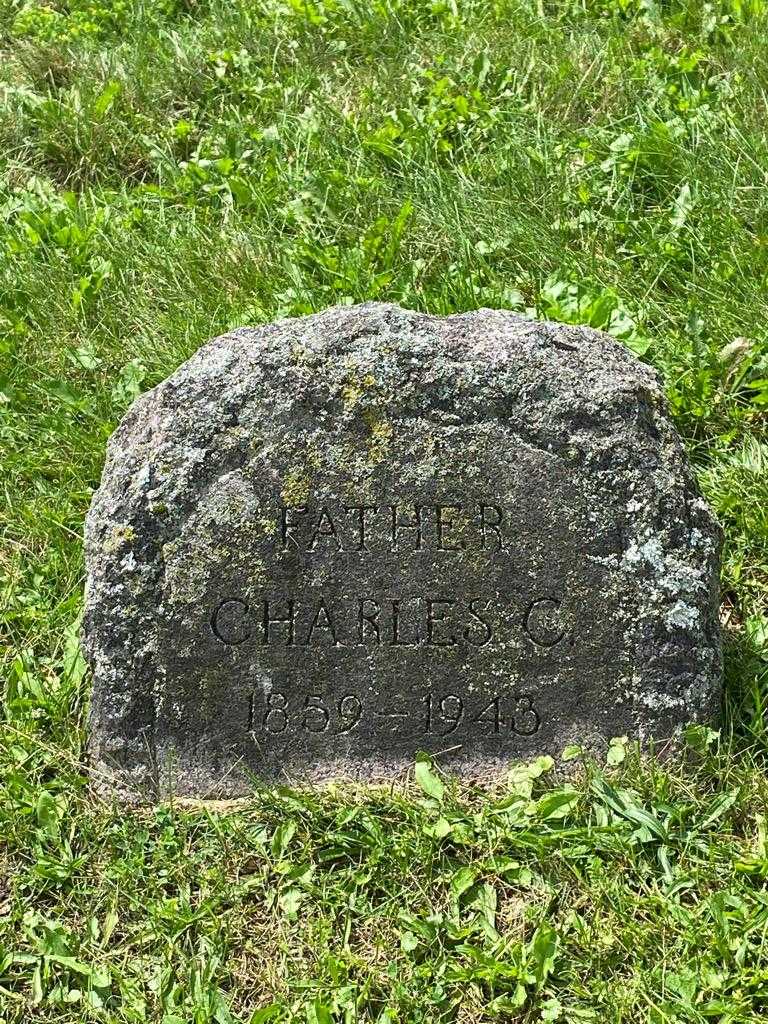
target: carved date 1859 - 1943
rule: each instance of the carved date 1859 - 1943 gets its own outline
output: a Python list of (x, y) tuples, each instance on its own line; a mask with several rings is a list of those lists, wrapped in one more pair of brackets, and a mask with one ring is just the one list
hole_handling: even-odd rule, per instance
[(471, 730), (474, 734), (501, 735), (508, 733), (523, 736), (535, 735), (541, 724), (541, 718), (530, 697), (517, 693), (499, 696), (469, 699), (454, 693), (438, 694), (429, 692), (411, 702), (406, 699), (401, 707), (367, 707), (362, 697), (348, 692), (334, 701), (320, 693), (307, 694), (301, 699), (273, 689), (265, 694), (257, 690), (252, 695), (249, 717), (249, 732), (277, 735), (290, 731), (300, 731), (311, 734), (330, 733), (340, 735), (352, 732), (365, 718), (374, 723), (403, 726), (403, 730), (440, 737)]

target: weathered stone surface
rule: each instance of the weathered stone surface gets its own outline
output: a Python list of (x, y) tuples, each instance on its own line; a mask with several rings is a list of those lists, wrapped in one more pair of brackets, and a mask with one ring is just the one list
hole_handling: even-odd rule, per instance
[(374, 778), (396, 774), (423, 748), (440, 754), (445, 765), (479, 779), (514, 758), (626, 734), (666, 741), (686, 722), (715, 717), (719, 700), (720, 651), (717, 618), (718, 529), (694, 485), (655, 374), (609, 337), (590, 330), (533, 322), (490, 309), (440, 319), (376, 303), (231, 333), (213, 341), (132, 407), (109, 443), (107, 463), (87, 521), (86, 651), (94, 672), (90, 749), (95, 769), (127, 792), (222, 796), (245, 792), (251, 778)]

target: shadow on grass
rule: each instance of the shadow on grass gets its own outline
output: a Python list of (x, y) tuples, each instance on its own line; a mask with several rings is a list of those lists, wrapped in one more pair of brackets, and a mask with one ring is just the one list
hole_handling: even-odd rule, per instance
[(724, 686), (723, 719), (722, 739), (731, 745), (735, 754), (749, 748), (752, 755), (758, 759), (763, 766), (768, 766), (768, 649), (745, 629), (729, 627), (723, 629)]

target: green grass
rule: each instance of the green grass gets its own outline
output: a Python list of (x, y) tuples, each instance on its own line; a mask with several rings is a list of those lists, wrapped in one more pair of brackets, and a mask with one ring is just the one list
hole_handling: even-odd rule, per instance
[[(768, 712), (768, 86), (767, 0), (384, 0), (52, 1), (0, 0), (0, 663), (5, 695), (0, 721), (0, 1020), (256, 1024), (260, 1021), (355, 1022), (591, 1021), (653, 1024), (762, 1021), (768, 1011)], [(608, 768), (586, 764), (572, 780), (540, 763), (486, 793), (442, 783), (426, 765), (389, 791), (264, 791), (240, 808), (121, 811), (89, 796), (82, 757), (88, 679), (76, 644), (82, 589), (81, 527), (111, 430), (134, 396), (166, 376), (204, 340), (231, 327), (374, 297), (440, 313), (490, 304), (608, 329), (659, 370), (704, 493), (724, 525), (723, 604), (726, 650), (726, 709), (720, 737), (698, 730), (686, 763), (658, 763), (615, 744)]]

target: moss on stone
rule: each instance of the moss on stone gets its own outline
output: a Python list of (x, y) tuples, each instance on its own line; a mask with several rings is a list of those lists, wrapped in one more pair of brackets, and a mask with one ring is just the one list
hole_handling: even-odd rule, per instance
[(311, 483), (306, 473), (298, 469), (292, 469), (286, 475), (281, 491), (281, 498), (286, 506), (299, 506), (303, 504), (308, 500), (311, 490)]
[(370, 431), (370, 436), (368, 444), (368, 465), (376, 465), (382, 462), (387, 456), (394, 431), (392, 423), (380, 413), (372, 409), (364, 412), (364, 418)]
[(112, 528), (109, 535), (103, 545), (104, 552), (108, 554), (112, 554), (118, 551), (123, 547), (129, 545), (135, 538), (135, 530), (130, 524), (118, 524)]
[(364, 394), (376, 385), (376, 379), (372, 374), (368, 373), (361, 377), (357, 377), (352, 375), (346, 384), (342, 386), (341, 393), (345, 412), (350, 412), (360, 400)]

